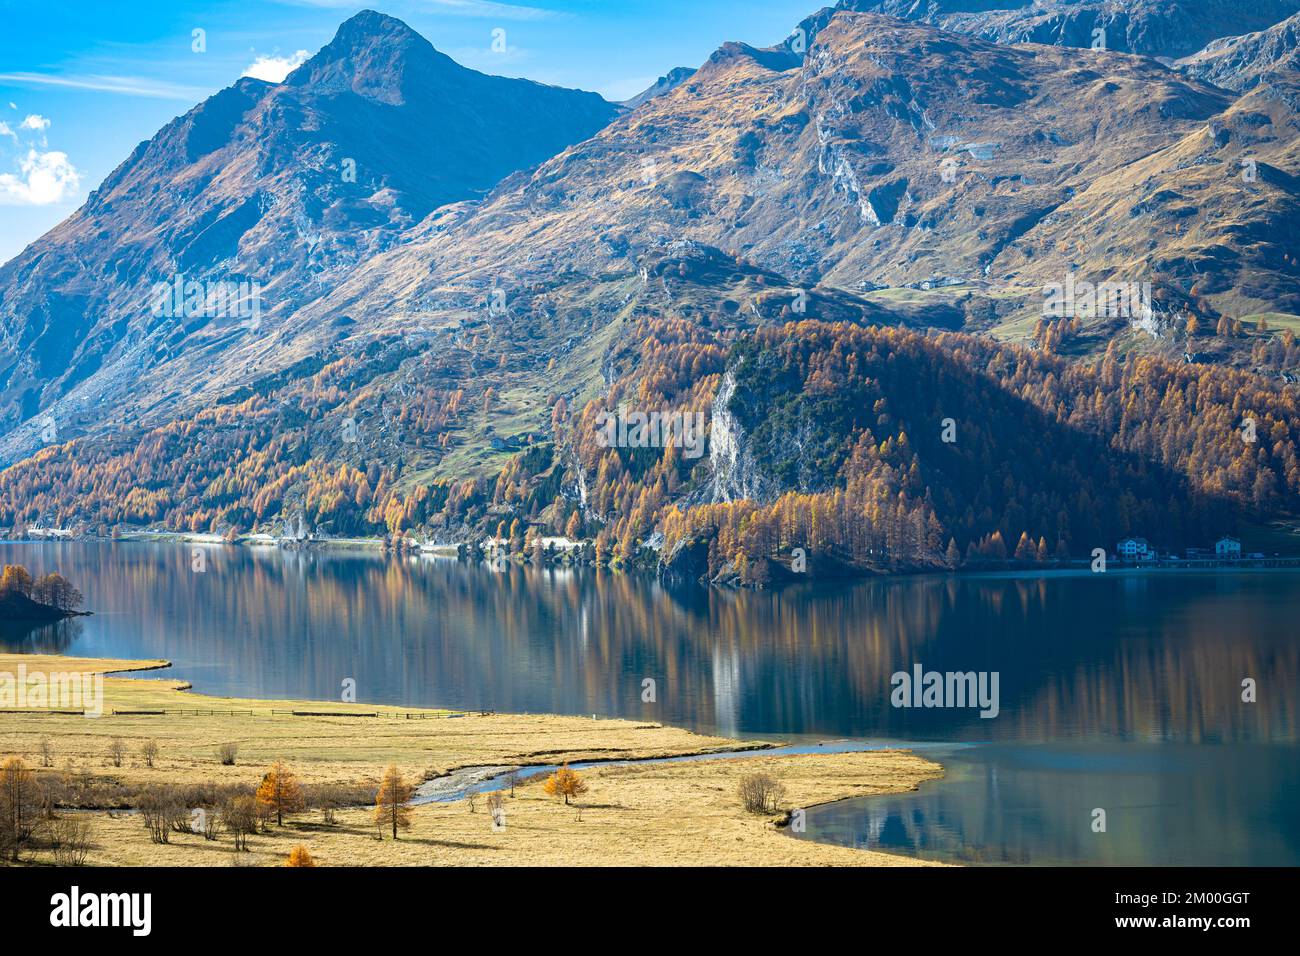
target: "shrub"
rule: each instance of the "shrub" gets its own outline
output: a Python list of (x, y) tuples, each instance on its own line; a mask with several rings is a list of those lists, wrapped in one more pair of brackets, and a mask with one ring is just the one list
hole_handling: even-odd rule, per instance
[(285, 866), (290, 867), (315, 867), (316, 863), (305, 846), (299, 845), (293, 848), (286, 861)]
[(230, 796), (222, 802), (219, 812), (220, 825), (231, 833), (236, 851), (248, 849), (247, 842), (248, 837), (257, 831), (259, 821), (258, 804), (254, 796), (243, 794)]
[(152, 841), (161, 844), (169, 843), (170, 833), (173, 829), (178, 816), (185, 816), (188, 831), (188, 819), (185, 805), (175, 788), (166, 786), (154, 786), (140, 792), (137, 802), (144, 824), (148, 830)]
[(741, 778), (738, 791), (746, 811), (759, 814), (770, 814), (776, 812), (781, 801), (785, 795), (785, 788), (770, 775), (759, 773), (747, 775)]
[(50, 840), (56, 865), (63, 866), (84, 866), (90, 847), (91, 822), (84, 816), (65, 816), (53, 819), (50, 824)]

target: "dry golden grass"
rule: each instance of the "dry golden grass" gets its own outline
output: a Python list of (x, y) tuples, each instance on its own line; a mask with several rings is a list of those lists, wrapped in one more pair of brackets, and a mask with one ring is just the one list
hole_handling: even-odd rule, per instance
[[(736, 792), (742, 775), (767, 772), (787, 788), (782, 810), (868, 794), (908, 790), (942, 774), (941, 767), (905, 751), (765, 756), (758, 751), (751, 757), (591, 768), (582, 772), (591, 789), (571, 807), (545, 795), (539, 778), (505, 799), (507, 828), (495, 832), (483, 797), (471, 813), (467, 800), (414, 807), (411, 828), (396, 841), (379, 838), (369, 809), (339, 811), (335, 826), (323, 825), (318, 812), (308, 812), (251, 839), (249, 853), (235, 853), (227, 836), (210, 842), (195, 834), (172, 834), (169, 845), (152, 844), (138, 814), (95, 813), (90, 865), (279, 865), (299, 843), (322, 865), (908, 865), (912, 859), (792, 839), (778, 828), (780, 817), (746, 814)], [(18, 754), (44, 774), (72, 770), (107, 777), (132, 787), (153, 783), (256, 783), (272, 760), (284, 759), (304, 782), (375, 783), (388, 763), (395, 763), (412, 784), (457, 768), (692, 754), (743, 747), (740, 742), (632, 721), (555, 716), (498, 715), (412, 720), (383, 717), (296, 717), (271, 710), (396, 713), (392, 708), (215, 698), (188, 693), (178, 681), (107, 677), (104, 717), (0, 713), (0, 755)], [(109, 671), (158, 664), (0, 654), (0, 669)], [(190, 716), (112, 716), (112, 709), (203, 709), (218, 713)], [(233, 739), (242, 747), (237, 765), (224, 768), (215, 757), (216, 745)], [(115, 737), (126, 742), (128, 755), (121, 768), (109, 765), (108, 744)], [(138, 756), (141, 742), (156, 739), (161, 752), (152, 769)], [(39, 769), (41, 738), (52, 742), (54, 769)], [(28, 859), (46, 863), (47, 852), (35, 851)]]
[(295, 845), (305, 845), (320, 866), (520, 865), (529, 866), (845, 865), (890, 866), (919, 863), (909, 858), (792, 839), (776, 825), (777, 818), (744, 813), (736, 792), (741, 775), (761, 771), (777, 777), (787, 788), (786, 808), (854, 796), (908, 789), (942, 774), (938, 766), (904, 751), (869, 752), (738, 758), (598, 768), (582, 772), (591, 789), (574, 806), (546, 796), (538, 779), (518, 789), (516, 798), (505, 797), (506, 829), (495, 831), (483, 798), (472, 813), (466, 801), (418, 806), (411, 811), (412, 827), (394, 841), (386, 835), (380, 840), (370, 810), (343, 811), (334, 826), (321, 825), (319, 814), (307, 813), (250, 840), (250, 853), (235, 853), (228, 837), (211, 843), (194, 834), (172, 835), (170, 845), (151, 844), (138, 816), (97, 817), (91, 865), (281, 865)]
[[(286, 760), (304, 782), (376, 783), (386, 765), (393, 764), (415, 782), (465, 766), (664, 756), (733, 749), (738, 742), (651, 723), (548, 715), (437, 716), (448, 711), (323, 703), (318, 701), (263, 700), (211, 697), (190, 692), (180, 680), (105, 677), (103, 716), (97, 718), (51, 713), (0, 713), (0, 754), (21, 756), (31, 765), (39, 764), (41, 739), (49, 739), (56, 769), (103, 772), (130, 786), (155, 782), (256, 782), (274, 760)], [(26, 655), (0, 655), (0, 672), (17, 673), (20, 663), (29, 670), (106, 672), (158, 666), (164, 662), (134, 662)], [(215, 748), (229, 740), (240, 744), (236, 766), (221, 766)], [(120, 768), (111, 766), (107, 752), (114, 737), (125, 741), (128, 756)], [(381, 713), (380, 717), (303, 717), (282, 713), (291, 710), (338, 713)], [(149, 739), (158, 741), (159, 755), (150, 769), (139, 756), (140, 744)], [(112, 710), (202, 711), (175, 715), (113, 715)], [(423, 714), (429, 719), (398, 719), (393, 714)]]

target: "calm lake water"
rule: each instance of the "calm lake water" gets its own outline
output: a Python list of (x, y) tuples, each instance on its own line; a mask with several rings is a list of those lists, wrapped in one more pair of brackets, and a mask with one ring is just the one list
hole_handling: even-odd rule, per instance
[[(755, 593), (664, 589), (651, 580), (602, 572), (512, 568), (504, 573), (439, 558), (205, 547), (206, 572), (193, 572), (189, 546), (135, 543), (3, 543), (0, 557), (40, 573), (58, 569), (83, 591), (94, 615), (31, 631), (0, 629), (0, 648), (125, 658), (166, 657), (199, 692), (221, 695), (339, 699), (343, 680), (355, 679), (359, 700), (384, 704), (628, 716), (734, 736), (910, 742), (947, 766), (947, 777), (915, 794), (848, 801), (808, 811), (806, 837), (968, 862), (1229, 865), (1300, 864), (1300, 750), (1296, 735), (1300, 574), (1276, 572), (1064, 574), (909, 578)], [(894, 708), (889, 677), (919, 664), (926, 671), (998, 671), (1000, 714), (987, 720), (970, 708)], [(1241, 702), (1242, 679), (1257, 681), (1258, 702)], [(1106, 810), (1106, 833), (1091, 832), (1094, 808)], [(655, 701), (642, 701), (646, 678), (654, 681)]]

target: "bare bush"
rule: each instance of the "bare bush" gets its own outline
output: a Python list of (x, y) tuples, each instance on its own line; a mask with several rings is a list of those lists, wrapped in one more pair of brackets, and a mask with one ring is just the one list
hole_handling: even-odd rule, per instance
[(177, 791), (170, 805), (170, 827), (173, 832), (182, 834), (195, 833), (194, 827), (195, 817), (193, 811), (181, 792)]
[(147, 767), (152, 768), (159, 753), (159, 746), (156, 740), (149, 739), (143, 742), (140, 747), (140, 755), (144, 761)]
[(742, 776), (738, 789), (744, 807), (747, 812), (762, 814), (776, 813), (785, 795), (785, 788), (774, 778), (767, 774), (757, 773)]
[(130, 787), (111, 777), (102, 777), (85, 770), (72, 770), (61, 775), (58, 782), (58, 796), (57, 801), (60, 806), (87, 809), (119, 809), (135, 806), (137, 794), (134, 788)]
[(493, 791), (487, 795), (487, 809), (493, 823), (493, 828), (497, 829), (504, 826), (505, 816), (504, 797), (502, 791)]
[(234, 795), (224, 800), (219, 810), (220, 825), (231, 834), (236, 852), (248, 849), (248, 837), (256, 833), (259, 825), (258, 803), (252, 795)]
[(149, 832), (152, 841), (161, 844), (169, 843), (170, 833), (178, 816), (187, 813), (185, 805), (175, 788), (164, 786), (154, 786), (140, 792), (138, 805), (144, 823)]
[(61, 866), (85, 866), (91, 844), (91, 821), (84, 815), (65, 815), (51, 821), (49, 831), (55, 864)]
[(239, 744), (232, 742), (228, 742), (219, 745), (216, 750), (216, 754), (218, 759), (222, 765), (229, 766), (235, 765), (236, 759), (239, 749)]
[(39, 751), (41, 758), (41, 765), (47, 768), (53, 766), (53, 754), (51, 742), (48, 738), (44, 737), (39, 742)]
[(188, 808), (185, 820), (185, 832), (200, 833), (205, 840), (213, 841), (217, 839), (222, 828), (222, 809), (227, 802), (235, 797), (242, 796), (252, 797), (255, 789), (249, 784), (222, 784), (206, 782), (190, 785), (180, 788), (181, 799), (184, 807)]
[(349, 807), (373, 806), (376, 792), (374, 787), (351, 784), (326, 783), (302, 785), (306, 807), (321, 811), (322, 822), (327, 825), (333, 825), (337, 822), (336, 811)]
[(114, 738), (109, 742), (108, 752), (111, 763), (115, 767), (121, 767), (126, 751), (126, 746), (121, 738)]

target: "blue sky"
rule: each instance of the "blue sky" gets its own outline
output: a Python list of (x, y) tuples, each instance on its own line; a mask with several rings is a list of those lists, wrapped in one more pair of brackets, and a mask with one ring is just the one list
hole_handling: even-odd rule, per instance
[[(596, 91), (611, 99), (626, 99), (675, 66), (697, 66), (725, 40), (767, 45), (783, 40), (799, 20), (830, 0), (526, 0), (514, 3), (479, 0), (398, 0), (355, 4), (346, 0), (207, 0), (203, 2), (105, 2), (101, 0), (0, 0), (0, 263), (7, 260), (78, 207), (107, 174), (162, 125), (253, 68), (269, 80), (329, 41), (341, 21), (367, 7), (401, 18), (461, 64), (486, 72)], [(493, 52), (493, 30), (505, 30), (505, 52)], [(194, 30), (202, 30), (204, 51), (195, 53)]]

